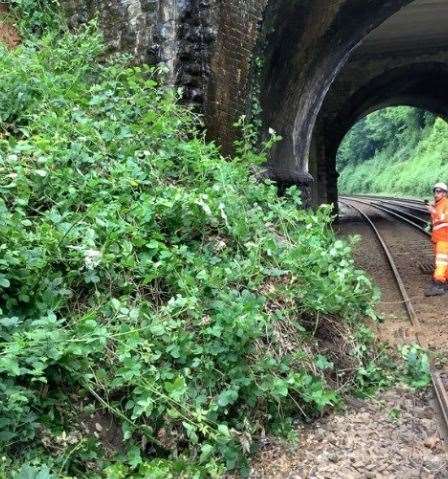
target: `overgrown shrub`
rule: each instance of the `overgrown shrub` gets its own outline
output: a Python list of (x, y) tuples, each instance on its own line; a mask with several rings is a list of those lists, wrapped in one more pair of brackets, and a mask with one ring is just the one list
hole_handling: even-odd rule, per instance
[[(0, 60), (0, 439), (4, 453), (3, 471), (16, 459), (37, 464), (45, 462), (59, 474), (94, 475), (105, 468), (112, 453), (119, 454), (129, 467), (156, 470), (150, 477), (178, 477), (177, 469), (199, 467), (213, 475), (225, 468), (243, 467), (254, 437), (270, 426), (299, 414), (310, 417), (337, 403), (339, 397), (321, 371), (336, 367), (322, 355), (313, 362), (313, 337), (323, 316), (334, 316), (351, 325), (372, 312), (372, 286), (365, 276), (354, 268), (349, 247), (330, 232), (331, 210), (325, 206), (314, 212), (302, 210), (299, 192), (292, 188), (280, 199), (273, 184), (257, 182), (250, 174), (255, 164), (264, 162), (269, 142), (256, 152), (242, 140), (232, 161), (222, 158), (216, 145), (205, 141), (193, 113), (178, 105), (176, 92), (158, 85), (153, 68), (127, 66), (124, 58), (98, 61), (104, 48), (93, 27), (76, 34), (46, 35), (40, 42), (26, 43), (13, 52), (1, 51)], [(121, 427), (122, 438), (105, 437), (101, 421), (88, 431), (85, 424), (98, 414)], [(118, 464), (105, 470), (106, 477), (125, 477), (127, 466)], [(142, 464), (142, 455), (159, 460)], [(202, 472), (190, 470), (188, 477)], [(117, 438), (116, 447), (107, 447)]]
[(61, 13), (59, 0), (4, 0), (0, 3), (6, 4), (11, 14), (15, 17), (16, 22), (22, 33), (25, 39), (43, 34), (50, 31), (54, 32), (65, 28), (66, 26)]

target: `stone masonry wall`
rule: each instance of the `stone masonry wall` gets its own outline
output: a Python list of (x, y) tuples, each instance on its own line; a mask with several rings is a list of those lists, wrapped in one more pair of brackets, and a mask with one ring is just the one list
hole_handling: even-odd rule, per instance
[(62, 0), (62, 4), (67, 14), (72, 27), (76, 27), (94, 17), (98, 17), (100, 25), (110, 50), (130, 53), (137, 63), (164, 64), (166, 71), (166, 79), (169, 84), (183, 87), (186, 102), (195, 104), (203, 109), (206, 101), (208, 84), (210, 59), (212, 47), (217, 34), (216, 19), (216, 0)]
[(204, 113), (210, 138), (218, 138), (226, 151), (230, 150), (235, 134), (231, 126), (238, 117), (246, 111), (250, 81), (251, 63), (264, 10), (268, 0), (61, 0), (72, 26), (76, 26), (97, 15), (107, 43), (112, 51), (130, 52), (137, 62), (162, 64), (166, 66), (168, 83), (184, 88), (184, 100)]
[(225, 151), (229, 151), (236, 134), (231, 125), (245, 112), (250, 100), (250, 75), (264, 10), (269, 0), (220, 0), (217, 5), (217, 33), (210, 64), (211, 71), (205, 112), (210, 138), (219, 138)]
[(121, 51), (131, 53), (138, 62), (151, 62), (160, 56), (159, 46), (157, 40), (162, 35), (169, 36), (167, 25), (162, 29), (163, 14), (163, 9), (158, 1), (134, 0), (62, 0), (62, 6), (68, 15), (70, 26), (75, 27), (84, 23), (97, 16), (106, 41), (112, 51)]

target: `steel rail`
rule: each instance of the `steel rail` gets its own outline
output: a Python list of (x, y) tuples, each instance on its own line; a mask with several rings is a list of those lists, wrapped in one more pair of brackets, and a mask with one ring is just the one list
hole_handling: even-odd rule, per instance
[(383, 209), (388, 211), (397, 215), (398, 219), (400, 216), (410, 220), (418, 225), (420, 223), (425, 226), (428, 226), (430, 223), (426, 220), (411, 213), (401, 210), (403, 209), (398, 209), (399, 207), (390, 206), (381, 204), (384, 202), (378, 202), (374, 201), (376, 202), (372, 202), (372, 205), (377, 206), (381, 206)]
[[(400, 201), (418, 205), (424, 205), (424, 201), (414, 198), (408, 198), (404, 197), (400, 198), (389, 196), (376, 195), (360, 194), (354, 194), (356, 195), (351, 195), (351, 197), (356, 198), (369, 198), (377, 200), (383, 200)], [(348, 196), (346, 195), (340, 195), (343, 196)]]
[(383, 249), (398, 285), (410, 320), (412, 324), (415, 328), (420, 328), (421, 325), (404, 285), (404, 284), (389, 248), (383, 239), (379, 231), (371, 220), (361, 209), (342, 200), (340, 200), (341, 204), (352, 208), (360, 214), (370, 226), (374, 232)]
[[(340, 203), (358, 212), (366, 221), (371, 227), (375, 233), (381, 245), (390, 265), (403, 298), (410, 321), (416, 330), (415, 333), (416, 339), (419, 345), (422, 346), (418, 330), (421, 324), (418, 318), (405, 288), (404, 283), (401, 277), (388, 247), (375, 225), (365, 213), (358, 207), (343, 200), (340, 200)], [(448, 432), (448, 392), (439, 373), (435, 371), (431, 370), (431, 380), (435, 395), (441, 414), (443, 421), (444, 432), (446, 436)], [(353, 198), (351, 201), (356, 201), (371, 206), (368, 202), (357, 200)], [(417, 227), (420, 231), (421, 229), (410, 221), (405, 221), (412, 226)]]
[(389, 204), (395, 206), (399, 206), (399, 207), (416, 211), (427, 214), (429, 213), (424, 205), (421, 206), (416, 204), (398, 200), (380, 199), (375, 199), (375, 201), (377, 201), (381, 203)]
[[(375, 204), (371, 204), (373, 203), (368, 201), (349, 197), (341, 197), (342, 199), (350, 201), (354, 201), (380, 210), (408, 224), (417, 229), (421, 232), (427, 236), (431, 235), (421, 226), (417, 224), (413, 221), (407, 218), (401, 214), (391, 210), (389, 208)], [(423, 221), (425, 220), (420, 220)]]
[(444, 419), (445, 423), (445, 428), (448, 432), (448, 393), (441, 377), (440, 373), (436, 372), (431, 373), (432, 382), (442, 415)]
[(402, 209), (411, 210), (428, 215), (428, 212), (425, 205), (423, 201), (418, 200), (402, 199), (398, 199), (390, 197), (386, 197), (370, 195), (355, 195), (349, 196), (345, 195), (341, 195), (342, 198), (360, 199), (374, 201), (377, 203), (382, 203), (386, 205), (395, 206), (401, 207)]

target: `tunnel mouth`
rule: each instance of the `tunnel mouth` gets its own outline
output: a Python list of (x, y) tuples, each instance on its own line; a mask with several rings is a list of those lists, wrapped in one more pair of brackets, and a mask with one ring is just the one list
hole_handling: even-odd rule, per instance
[[(337, 97), (337, 109), (333, 106), (339, 86), (347, 79), (347, 74), (341, 73), (341, 77), (327, 96), (319, 116), (313, 136), (314, 150), (314, 158), (312, 174), (317, 178), (314, 188), (315, 203), (331, 203), (336, 204), (341, 186), (346, 189), (344, 180), (340, 181), (341, 166), (337, 165), (339, 152), (346, 136), (355, 125), (371, 114), (386, 108), (410, 107), (427, 112), (441, 119), (448, 119), (448, 63), (437, 61), (414, 62), (410, 57), (405, 64), (397, 67), (386, 69), (377, 75), (359, 79), (357, 87), (343, 97)], [(422, 188), (418, 188), (419, 195), (423, 194)], [(448, 173), (445, 181), (448, 181)]]
[(341, 141), (352, 126), (359, 120), (373, 112), (388, 107), (408, 106), (426, 110), (442, 117), (448, 118), (448, 90), (446, 86), (448, 82), (448, 64), (437, 62), (421, 62), (408, 64), (388, 70), (379, 75), (360, 87), (356, 92), (348, 96), (346, 102), (340, 109), (334, 121), (339, 125), (339, 133), (334, 148), (338, 148)]
[[(325, 93), (314, 124), (310, 126), (312, 133), (304, 164), (315, 180), (312, 189), (312, 202), (317, 205), (324, 203), (337, 204), (338, 192), (338, 171), (336, 159), (341, 143), (354, 124), (366, 116), (382, 108), (406, 105), (429, 111), (443, 118), (448, 118), (448, 31), (444, 26), (448, 20), (448, 3), (441, 0), (415, 0), (410, 2), (405, 2), (394, 12), (364, 34), (358, 43), (351, 50), (346, 52), (346, 57), (341, 61), (329, 87)], [(303, 143), (302, 138), (298, 136), (298, 143)]]

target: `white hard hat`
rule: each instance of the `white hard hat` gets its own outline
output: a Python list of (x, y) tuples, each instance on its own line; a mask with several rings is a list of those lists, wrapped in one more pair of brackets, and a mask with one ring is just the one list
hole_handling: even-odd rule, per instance
[(448, 192), (448, 187), (445, 183), (441, 182), (435, 184), (433, 189), (440, 189), (446, 191), (444, 192)]

